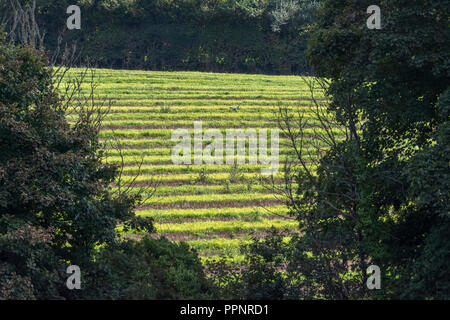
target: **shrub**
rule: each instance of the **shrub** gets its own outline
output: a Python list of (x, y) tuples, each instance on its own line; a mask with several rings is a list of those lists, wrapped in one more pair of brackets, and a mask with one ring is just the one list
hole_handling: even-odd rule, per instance
[(20, 227), (14, 226), (15, 220), (9, 216), (1, 216), (2, 226), (9, 225), (9, 230), (0, 233), (0, 256), (2, 257), (0, 261), (0, 300), (5, 299), (25, 299), (29, 300), (40, 299), (51, 299), (60, 298), (59, 293), (62, 286), (65, 283), (63, 278), (64, 266), (55, 255), (51, 247), (52, 236), (51, 231), (25, 224)]
[(96, 271), (88, 276), (87, 292), (95, 292), (94, 297), (102, 299), (209, 299), (213, 297), (211, 285), (206, 279), (201, 263), (195, 251), (183, 243), (172, 243), (165, 238), (155, 239), (146, 237), (140, 241), (128, 240), (118, 243), (110, 244), (101, 249), (96, 257), (97, 265)]

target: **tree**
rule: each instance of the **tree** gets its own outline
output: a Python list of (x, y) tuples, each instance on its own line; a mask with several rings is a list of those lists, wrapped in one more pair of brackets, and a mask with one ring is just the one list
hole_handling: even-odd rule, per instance
[(311, 90), (313, 121), (303, 114), (304, 109), (300, 108), (297, 113), (285, 108), (280, 110), (278, 123), (283, 135), (287, 137), (286, 146), (293, 152), (288, 156), (284, 169), (284, 185), (280, 189), (272, 182), (273, 188), (281, 194), (286, 201), (292, 215), (299, 221), (300, 234), (291, 240), (287, 268), (288, 274), (296, 280), (299, 297), (310, 299), (318, 298), (333, 299), (356, 299), (371, 296), (365, 289), (366, 271), (371, 261), (366, 245), (366, 234), (376, 227), (376, 221), (364, 209), (360, 202), (364, 195), (364, 186), (367, 182), (369, 175), (365, 170), (365, 162), (360, 145), (360, 126), (357, 122), (357, 115), (352, 104), (341, 105), (348, 115), (347, 121), (339, 121), (330, 106), (330, 100), (325, 93), (329, 85), (328, 80), (314, 79), (304, 79)]
[(202, 264), (196, 252), (184, 243), (171, 242), (165, 238), (155, 239), (145, 237), (139, 241), (129, 240), (109, 244), (100, 250), (96, 256), (97, 267), (95, 273), (90, 277), (91, 281), (87, 285), (86, 293), (88, 298), (99, 299), (162, 299), (166, 300), (191, 299), (203, 300), (213, 298), (215, 293), (210, 283), (206, 278)]
[[(442, 266), (448, 255), (442, 255), (446, 248), (448, 228), (448, 184), (443, 182), (448, 176), (448, 157), (444, 151), (448, 149), (448, 141), (445, 137), (448, 124), (448, 99), (449, 73), (450, 32), (448, 28), (449, 10), (448, 1), (380, 1), (382, 20), (382, 30), (369, 30), (366, 25), (368, 1), (326, 1), (318, 16), (318, 20), (312, 32), (308, 53), (317, 75), (331, 80), (327, 92), (331, 97), (330, 108), (341, 123), (351, 125), (351, 118), (361, 125), (359, 154), (362, 159), (363, 169), (359, 176), (367, 176), (363, 184), (356, 184), (363, 196), (358, 201), (358, 210), (361, 220), (369, 222), (362, 235), (370, 257), (383, 269), (385, 275), (392, 274), (385, 281), (384, 294), (394, 297), (438, 298), (449, 297), (448, 280), (437, 281), (442, 278)], [(434, 268), (427, 260), (437, 262)]]
[[(114, 193), (110, 187), (115, 180), (119, 172), (117, 167), (103, 163), (98, 136), (101, 121), (104, 115), (100, 108), (90, 106), (77, 85), (67, 89), (64, 96), (59, 95), (57, 86), (59, 82), (52, 77), (53, 73), (43, 53), (29, 47), (15, 46), (7, 42), (3, 33), (0, 37), (0, 145), (2, 149), (0, 156), (0, 247), (0, 264), (7, 273), (29, 281), (33, 298), (49, 298), (50, 294), (68, 297), (72, 296), (64, 287), (65, 282), (61, 279), (65, 266), (72, 264), (78, 265), (85, 270), (90, 270), (94, 264), (93, 255), (97, 246), (116, 241), (116, 227), (120, 224), (125, 227), (150, 232), (154, 229), (151, 219), (135, 217), (134, 209), (140, 200), (140, 195), (124, 192)], [(8, 239), (20, 239), (26, 227), (35, 230), (36, 237), (22, 243), (23, 247), (12, 246)], [(69, 124), (64, 115), (71, 110), (76, 110), (78, 116), (75, 123)], [(27, 244), (37, 243), (41, 249), (36, 251), (28, 249)], [(35, 261), (45, 261), (45, 257), (54, 264), (39, 264)], [(40, 289), (44, 287), (55, 288), (52, 293)], [(44, 276), (48, 273), (40, 268), (47, 269), (52, 276)]]

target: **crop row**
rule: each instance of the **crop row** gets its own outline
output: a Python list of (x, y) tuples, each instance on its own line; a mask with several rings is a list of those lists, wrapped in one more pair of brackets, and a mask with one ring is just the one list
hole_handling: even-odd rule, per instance
[[(107, 116), (114, 116), (114, 114), (144, 114), (154, 118), (157, 115), (165, 116), (191, 114), (197, 115), (199, 113), (206, 115), (213, 113), (220, 115), (226, 114), (231, 116), (251, 114), (249, 115), (269, 113), (276, 119), (277, 114), (279, 113), (280, 105), (276, 104), (272, 105), (262, 105), (258, 104), (242, 105), (233, 104), (223, 105), (185, 105), (181, 106), (173, 105), (152, 105), (152, 104), (140, 106), (121, 105), (107, 106), (98, 106), (99, 110), (107, 112)], [(289, 105), (282, 105), (282, 108), (296, 113), (300, 111), (307, 118), (314, 118), (314, 114), (310, 111), (311, 105), (310, 101), (301, 104)], [(75, 108), (71, 106), (67, 109), (70, 113)], [(77, 116), (69, 114), (69, 118), (73, 118)]]
[[(300, 93), (308, 93), (311, 91), (305, 86), (294, 88), (288, 88), (278, 85), (262, 87), (245, 88), (236, 86), (230, 81), (226, 87), (208, 86), (203, 85), (201, 86), (180, 86), (179, 82), (176, 87), (170, 81), (163, 83), (163, 85), (144, 84), (134, 81), (129, 82), (120, 82), (98, 83), (95, 86), (95, 92), (119, 92), (123, 91), (130, 92), (150, 92), (154, 94), (158, 94), (174, 95), (182, 93), (187, 95), (207, 93), (220, 93), (224, 95), (235, 95), (239, 94), (244, 95), (249, 93), (254, 94), (261, 94), (265, 95), (269, 94), (276, 95), (297, 95)], [(90, 83), (83, 83), (80, 87), (83, 91), (90, 92), (91, 88)], [(67, 82), (63, 82), (66, 86)]]
[[(118, 138), (122, 137), (129, 138), (133, 138), (150, 137), (161, 138), (165, 137), (170, 139), (172, 135), (173, 131), (172, 129), (165, 129), (159, 128), (157, 129), (128, 129), (106, 130), (101, 130), (99, 133), (99, 137), (104, 138)], [(305, 135), (317, 135), (318, 132), (323, 132), (322, 128), (305, 128), (303, 131)], [(333, 133), (337, 136), (342, 136), (344, 135), (343, 131), (337, 128), (333, 128)], [(272, 130), (278, 130), (278, 128), (273, 127), (271, 128), (257, 128), (256, 131), (258, 134), (261, 129), (267, 129), (269, 133)], [(186, 128), (193, 137), (193, 122), (190, 127)], [(283, 131), (279, 131), (279, 137), (286, 137), (287, 135)], [(226, 129), (223, 128), (218, 130), (225, 136), (226, 134)], [(202, 132), (207, 130), (210, 128), (203, 128)]]
[[(190, 185), (190, 184), (175, 186), (158, 186), (155, 191), (155, 196), (166, 196), (170, 197), (176, 195), (181, 195), (185, 194), (192, 195), (204, 195), (238, 193), (258, 192), (262, 193), (266, 193), (273, 192), (270, 187), (262, 185), (256, 184), (256, 182), (250, 181), (245, 184), (231, 183), (230, 180), (226, 180), (220, 185)], [(133, 193), (139, 191), (141, 187), (130, 187), (129, 192)], [(283, 185), (276, 185), (277, 188), (281, 188)], [(116, 190), (117, 186), (111, 189)]]
[(251, 222), (237, 220), (225, 221), (202, 221), (201, 223), (195, 222), (174, 223), (166, 224), (156, 224), (155, 226), (159, 233), (183, 233), (187, 232), (192, 233), (211, 233), (227, 231), (232, 231), (234, 232), (243, 230), (248, 231), (274, 228), (281, 229), (290, 229), (298, 227), (298, 222), (294, 220), (278, 219), (264, 219), (261, 221), (249, 221)]
[[(115, 89), (106, 89), (100, 90), (96, 89), (95, 94), (95, 98), (108, 98), (112, 97), (117, 98), (136, 98), (159, 99), (165, 100), (172, 99), (264, 99), (284, 99), (282, 100), (291, 99), (299, 99), (310, 98), (311, 93), (307, 91), (288, 92), (253, 92), (255, 91), (247, 92), (225, 91), (162, 91), (158, 92), (150, 90)], [(80, 91), (83, 94), (88, 94), (90, 93), (89, 89)]]
[[(235, 119), (230, 119), (204, 120), (198, 117), (187, 120), (173, 120), (171, 121), (151, 119), (153, 120), (144, 120), (140, 119), (136, 120), (132, 119), (122, 120), (105, 120), (101, 123), (103, 128), (116, 127), (120, 129), (129, 127), (134, 128), (144, 127), (147, 128), (188, 128), (193, 127), (195, 121), (199, 121), (205, 128), (234, 128), (238, 129), (259, 128), (272, 128), (277, 125), (277, 119), (262, 119), (258, 120), (257, 117), (250, 119), (239, 118)], [(308, 126), (314, 126), (318, 127), (320, 124), (319, 120), (312, 119), (308, 119)]]
[(154, 218), (158, 220), (171, 220), (194, 219), (219, 218), (240, 218), (262, 216), (266, 216), (272, 214), (276, 214), (283, 215), (287, 214), (288, 210), (286, 206), (271, 206), (266, 208), (252, 207), (232, 207), (218, 208), (196, 209), (181, 209), (159, 210), (155, 209), (151, 210), (141, 210), (136, 213), (139, 215)]
[[(172, 156), (162, 155), (153, 155), (149, 156), (110, 156), (106, 158), (107, 163), (117, 165), (122, 163), (122, 160), (125, 165), (137, 165), (141, 163), (148, 164), (168, 164), (172, 163), (179, 166), (189, 165), (191, 164), (177, 164), (173, 163)], [(219, 165), (223, 165), (226, 166), (229, 159), (232, 159), (234, 163), (245, 165), (250, 163), (250, 158), (248, 155), (244, 156), (239, 156), (229, 157), (224, 153), (223, 157), (214, 157), (214, 161)], [(309, 161), (318, 159), (321, 156), (317, 154), (307, 154), (302, 158)], [(260, 163), (264, 160), (271, 161), (271, 154), (266, 157), (254, 157), (253, 160)], [(288, 158), (291, 158), (287, 155), (280, 154), (277, 160), (280, 164), (286, 162)], [(195, 159), (195, 155), (191, 155), (190, 160), (193, 165)], [(262, 165), (264, 166), (260, 168), (271, 165), (268, 163)], [(222, 163), (217, 163), (220, 159)]]
[[(102, 146), (106, 149), (117, 148), (118, 143), (123, 147), (122, 150), (124, 151), (128, 149), (133, 150), (133, 148), (137, 148), (134, 150), (141, 150), (145, 148), (148, 148), (158, 153), (157, 149), (163, 149), (170, 148), (174, 146), (180, 142), (169, 139), (150, 138), (144, 137), (136, 139), (120, 138), (117, 137), (112, 143), (109, 139), (103, 138), (100, 139)], [(305, 136), (303, 141), (305, 146), (308, 146), (312, 144), (317, 145), (317, 138)], [(280, 151), (282, 148), (282, 146), (289, 145), (289, 140), (284, 137), (280, 137), (279, 139)], [(204, 146), (210, 143), (206, 141), (203, 141), (203, 146)], [(267, 138), (268, 143), (270, 144), (271, 140), (269, 135)], [(268, 151), (270, 151), (270, 147)]]
[[(238, 119), (245, 120), (262, 119), (276, 121), (278, 116), (273, 112), (237, 112), (233, 111), (225, 112), (212, 112), (209, 110), (202, 109), (197, 112), (170, 113), (150, 112), (139, 112), (133, 113), (128, 110), (124, 113), (115, 112), (107, 114), (104, 119), (107, 121), (110, 120), (135, 120), (133, 121), (144, 120), (154, 121), (163, 120), (183, 120), (187, 119), (192, 120), (200, 117), (203, 120), (217, 119), (218, 120), (227, 120)], [(316, 120), (315, 114), (311, 112), (303, 113), (304, 119), (312, 120)], [(67, 119), (73, 120), (78, 117), (75, 115), (69, 115)]]
[[(171, 155), (172, 148), (167, 148), (159, 147), (161, 148), (135, 149), (124, 149), (110, 148), (102, 150), (105, 156), (152, 156), (158, 155), (163, 156), (167, 156)], [(292, 153), (292, 149), (285, 147), (279, 147), (279, 154), (287, 154)], [(316, 151), (315, 147), (311, 146), (307, 146), (304, 150), (307, 150), (312, 153)], [(270, 146), (266, 152), (270, 155)], [(244, 147), (246, 147), (246, 152), (248, 152), (248, 144)], [(209, 143), (205, 143), (205, 145)]]
[[(170, 177), (175, 177), (177, 173), (187, 174), (204, 173), (208, 174), (215, 173), (222, 173), (229, 170), (229, 166), (223, 165), (209, 165), (205, 164), (197, 165), (193, 164), (189, 165), (176, 165), (172, 164), (164, 165), (147, 165), (145, 164), (140, 167), (136, 165), (125, 166), (123, 169), (123, 173), (126, 175), (133, 175), (138, 173), (143, 174), (161, 174), (165, 173)], [(267, 167), (267, 165), (259, 164), (247, 164), (245, 165), (239, 166), (239, 170), (243, 173), (260, 173), (262, 169)]]
[[(127, 175), (121, 177), (124, 183), (129, 183), (133, 181), (139, 183), (143, 183), (158, 182), (163, 185), (169, 182), (175, 183), (194, 184), (199, 182), (206, 183), (210, 182), (221, 183), (226, 180), (230, 180), (231, 171), (226, 170), (226, 172), (218, 173), (208, 173), (204, 171), (195, 173), (183, 174), (178, 174), (144, 175), (140, 175), (136, 177)], [(234, 181), (245, 181), (258, 179), (260, 175), (258, 172), (254, 173), (243, 173), (239, 172), (239, 177)], [(281, 179), (282, 175), (281, 173), (276, 174), (278, 175), (274, 175), (275, 178)]]
[[(306, 99), (300, 100), (283, 100), (280, 96), (280, 99), (267, 100), (259, 99), (182, 99), (176, 99), (170, 100), (141, 98), (143, 99), (132, 99), (134, 98), (125, 98), (95, 99), (91, 104), (95, 106), (103, 106), (107, 105), (109, 106), (126, 108), (138, 106), (144, 106), (149, 108), (158, 107), (187, 106), (193, 106), (197, 107), (202, 106), (207, 107), (222, 106), (237, 107), (235, 108), (246, 106), (265, 106), (270, 107), (277, 106), (311, 106), (311, 101)], [(86, 100), (75, 100), (69, 105), (78, 105)]]
[(186, 195), (164, 196), (155, 196), (149, 199), (144, 202), (145, 205), (154, 204), (170, 204), (177, 203), (200, 202), (214, 202), (235, 201), (239, 202), (251, 200), (279, 200), (275, 194), (251, 193), (244, 193), (246, 194), (238, 193), (232, 193), (230, 194), (216, 194), (194, 195)]
[[(240, 253), (239, 250), (241, 246), (247, 245), (251, 243), (251, 238), (249, 235), (248, 237), (244, 237), (240, 239), (223, 239), (225, 238), (217, 239), (191, 240), (187, 242), (189, 245), (199, 251), (211, 253), (219, 252), (224, 253), (231, 255), (236, 255)], [(288, 243), (291, 239), (291, 237), (283, 237), (283, 242)]]
[[(154, 71), (102, 70), (95, 70), (94, 79), (96, 83), (103, 83), (107, 84), (114, 83), (145, 83), (150, 86), (154, 86), (160, 84), (176, 84), (182, 87), (192, 88), (204, 86), (211, 86), (214, 84), (222, 84), (237, 88), (258, 89), (277, 86), (284, 88), (292, 87), (293, 88), (306, 88), (307, 86), (303, 78), (292, 76), (271, 76), (257, 75), (235, 74), (223, 74), (190, 72), (162, 72)], [(77, 70), (71, 69), (65, 76), (64, 81), (68, 81), (72, 79), (77, 78), (82, 74), (83, 70)], [(90, 74), (85, 80), (85, 82), (90, 81)]]

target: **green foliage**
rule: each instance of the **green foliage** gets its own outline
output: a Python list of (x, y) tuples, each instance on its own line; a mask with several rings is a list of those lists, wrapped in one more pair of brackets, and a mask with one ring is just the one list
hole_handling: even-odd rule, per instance
[[(340, 209), (354, 207), (357, 224), (342, 225), (345, 236), (357, 231), (358, 238), (348, 238), (347, 246), (359, 247), (359, 257), (354, 255), (352, 260), (364, 255), (384, 270), (386, 277), (379, 297), (448, 298), (449, 294), (444, 261), (448, 261), (447, 247), (449, 190), (448, 181), (448, 119), (448, 101), (450, 34), (448, 27), (449, 9), (447, 1), (390, 1), (378, 2), (382, 12), (382, 30), (369, 30), (366, 26), (366, 8), (373, 3), (369, 1), (325, 1), (312, 32), (308, 53), (317, 75), (331, 79), (327, 92), (331, 98), (330, 110), (334, 112), (338, 121), (355, 137), (342, 148), (332, 148), (332, 154), (340, 158), (343, 170), (351, 170), (345, 173), (337, 166), (326, 168), (324, 161), (318, 171), (324, 184), (334, 187), (327, 192), (324, 199)], [(352, 195), (345, 191), (349, 187), (358, 191)], [(334, 223), (327, 223), (322, 226), (328, 230)], [(336, 233), (331, 239), (340, 239)], [(365, 272), (362, 264), (359, 271)]]
[(0, 48), (1, 52), (0, 59), (0, 64), (2, 67), (0, 70), (0, 100), (2, 104), (6, 106), (13, 105), (18, 109), (18, 112), (25, 112), (33, 104), (37, 104), (42, 103), (46, 100), (55, 101), (55, 97), (50, 91), (52, 80), (50, 72), (46, 67), (44, 55), (30, 48), (23, 48), (19, 50), (13, 47), (8, 45), (3, 41), (4, 35), (0, 33)]
[(42, 29), (47, 31), (46, 46), (50, 51), (54, 50), (59, 31), (65, 26), (66, 8), (73, 3), (79, 5), (83, 16), (81, 30), (73, 30), (65, 33), (65, 40), (69, 42), (75, 40), (82, 49), (82, 58), (94, 61), (100, 66), (117, 68), (163, 70), (197, 70), (227, 72), (269, 73), (274, 74), (308, 72), (305, 56), (306, 42), (308, 38), (304, 31), (312, 21), (316, 7), (317, 1), (293, 0), (300, 12), (294, 12), (276, 33), (272, 32), (273, 16), (277, 1), (257, 0), (228, 0), (222, 1), (200, 0), (171, 1), (152, 0), (84, 1), (38, 0), (37, 19)]
[[(411, 238), (419, 239), (421, 249), (411, 253), (411, 256), (417, 259), (413, 264), (409, 258), (409, 264), (405, 266), (404, 277), (400, 282), (404, 291), (400, 293), (402, 297), (413, 299), (448, 299), (450, 295), (450, 281), (448, 281), (448, 262), (450, 258), (449, 236), (450, 232), (450, 214), (449, 210), (450, 196), (450, 172), (449, 168), (450, 158), (450, 125), (448, 120), (450, 103), (449, 102), (450, 90), (448, 89), (441, 96), (438, 103), (439, 117), (444, 120), (438, 127), (434, 135), (434, 142), (416, 154), (407, 165), (404, 171), (405, 178), (408, 182), (408, 200), (414, 204), (407, 217), (405, 217), (405, 222), (416, 221), (420, 216), (422, 228), (411, 228), (416, 234), (397, 225), (394, 230), (404, 232)], [(405, 251), (405, 245), (392, 244), (392, 247)], [(423, 232), (424, 228), (426, 231), (425, 235), (417, 232)]]
[(86, 279), (87, 293), (94, 298), (107, 299), (208, 299), (213, 298), (212, 287), (205, 277), (202, 265), (195, 251), (183, 243), (173, 243), (164, 238), (156, 239), (146, 237), (140, 241), (128, 240), (115, 244), (111, 244), (101, 249), (96, 256), (97, 270), (89, 274)]
[(24, 224), (10, 216), (2, 215), (1, 220), (2, 227), (7, 226), (7, 230), (0, 231), (0, 256), (2, 257), (0, 261), (0, 300), (8, 300), (12, 299), (19, 300), (52, 299), (56, 299), (61, 298), (60, 293), (65, 282), (63, 277), (65, 271), (64, 264), (60, 261), (51, 247), (52, 239), (52, 234), (51, 229), (45, 229), (34, 227), (29, 224)]
[(241, 249), (245, 256), (244, 260), (239, 264), (230, 264), (225, 256), (212, 260), (206, 262), (208, 272), (214, 281), (221, 299), (248, 300), (276, 300), (283, 299), (288, 291), (290, 281), (280, 272), (286, 259), (287, 246), (282, 237), (278, 235), (272, 229), (272, 236), (262, 239), (253, 239), (251, 243), (243, 245)]
[[(308, 53), (317, 75), (333, 79), (328, 91), (333, 97), (331, 106), (342, 120), (348, 117), (342, 107), (346, 93), (351, 93), (351, 101), (357, 110), (362, 112), (363, 119), (367, 120), (364, 124), (364, 146), (372, 159), (381, 160), (387, 151), (389, 156), (399, 153), (405, 156), (411, 155), (413, 146), (422, 147), (427, 144), (435, 126), (437, 113), (436, 106), (437, 98), (448, 87), (448, 71), (450, 59), (448, 21), (449, 11), (447, 1), (382, 1), (378, 4), (382, 9), (382, 30), (369, 30), (366, 26), (366, 9), (372, 2), (362, 1), (350, 3), (346, 1), (327, 1), (312, 32)], [(402, 143), (406, 139), (409, 147)]]
[(372, 259), (368, 254), (368, 250), (364, 241), (366, 236), (380, 240), (380, 235), (376, 230), (378, 223), (371, 210), (367, 210), (363, 203), (358, 203), (365, 191), (364, 187), (369, 180), (368, 175), (365, 171), (364, 160), (359, 154), (355, 141), (351, 139), (347, 139), (332, 146), (319, 161), (315, 176), (306, 170), (300, 169), (297, 174), (296, 179), (298, 186), (295, 197), (288, 203), (292, 213), (298, 220), (302, 235), (292, 240), (292, 249), (288, 269), (295, 274), (299, 274), (303, 277), (302, 294), (309, 299), (317, 298), (326, 299), (359, 299), (368, 297), (370, 293), (365, 289), (366, 270)]

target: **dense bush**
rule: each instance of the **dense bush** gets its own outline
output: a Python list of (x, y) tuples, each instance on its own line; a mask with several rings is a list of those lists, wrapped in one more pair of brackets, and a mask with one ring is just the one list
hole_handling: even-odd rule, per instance
[(147, 237), (139, 241), (129, 240), (109, 245), (101, 249), (96, 256), (96, 271), (88, 275), (85, 279), (87, 288), (85, 290), (89, 297), (105, 299), (209, 299), (213, 297), (211, 284), (206, 280), (203, 268), (196, 252), (183, 243), (173, 243), (164, 238), (158, 239), (152, 239)]
[[(14, 221), (8, 221), (9, 231), (0, 233), (0, 300), (7, 299), (33, 300), (36, 299), (61, 299), (60, 293), (65, 283), (64, 274), (65, 270), (64, 265), (61, 260), (60, 261), (51, 247), (52, 235), (51, 230), (45, 230), (41, 228), (34, 227), (28, 224), (23, 224), (14, 226)], [(2, 225), (4, 228), (6, 220), (11, 218), (2, 216)]]
[(237, 264), (230, 263), (226, 256), (208, 262), (206, 266), (209, 276), (213, 281), (218, 295), (221, 299), (244, 300), (276, 300), (289, 298), (294, 299), (299, 297), (295, 289), (298, 289), (293, 278), (281, 272), (288, 260), (289, 252), (289, 246), (283, 241), (283, 237), (273, 230), (271, 236), (261, 239), (254, 238), (250, 244), (241, 247), (241, 252), (245, 257), (244, 261)]
[[(366, 18), (365, 9), (373, 3), (369, 1), (326, 1), (311, 35), (311, 40), (308, 52), (317, 75), (331, 79), (328, 91), (331, 97), (330, 109), (334, 111), (340, 123), (351, 129), (355, 123), (361, 130), (353, 141), (354, 167), (360, 169), (354, 172), (352, 185), (358, 191), (358, 197), (352, 200), (358, 213), (361, 251), (383, 270), (386, 277), (382, 291), (385, 296), (404, 298), (450, 298), (448, 270), (443, 266), (448, 263), (449, 203), (449, 168), (448, 109), (450, 33), (448, 28), (449, 10), (448, 1), (415, 1), (389, 0), (378, 3), (382, 10), (382, 30), (369, 30), (365, 25)], [(335, 178), (328, 172), (323, 178), (330, 181)]]

